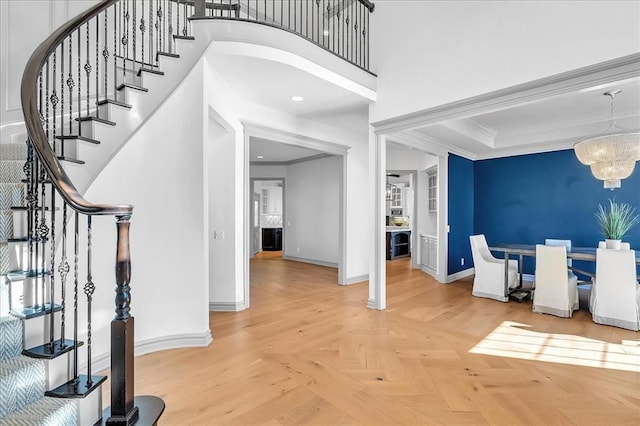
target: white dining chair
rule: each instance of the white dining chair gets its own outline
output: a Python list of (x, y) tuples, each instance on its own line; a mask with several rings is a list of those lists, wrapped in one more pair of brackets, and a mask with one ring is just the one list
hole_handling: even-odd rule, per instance
[(537, 244), (536, 250), (535, 290), (533, 297), (533, 312), (550, 314), (562, 317), (571, 317), (574, 310), (579, 308), (577, 284), (577, 276), (568, 274), (566, 249), (565, 245), (555, 246)]
[[(489, 250), (484, 234), (470, 236), (470, 242), (474, 266), (475, 275), (472, 292), (473, 296), (488, 298), (504, 302), (508, 301), (508, 297), (505, 293), (505, 261), (494, 257)], [(518, 261), (510, 259), (508, 263), (508, 287), (511, 288), (518, 286)]]
[(636, 277), (636, 269), (635, 250), (617, 250), (598, 248), (596, 255), (596, 275), (592, 289), (590, 306), (594, 322), (623, 328), (636, 331), (640, 330), (640, 289)]

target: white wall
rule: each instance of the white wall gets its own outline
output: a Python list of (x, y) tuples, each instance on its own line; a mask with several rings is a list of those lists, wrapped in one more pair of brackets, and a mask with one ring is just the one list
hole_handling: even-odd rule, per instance
[(331, 157), (294, 164), (287, 167), (288, 178), (285, 187), (285, 221), (284, 228), (285, 250), (282, 256), (297, 258), (324, 263), (337, 265), (339, 260), (339, 234), (340, 178), (342, 171), (342, 160), (338, 157)]
[[(95, 4), (97, 0), (28, 0), (0, 0), (0, 126), (12, 123), (22, 122), (23, 118), (20, 101), (20, 86), (23, 72), (27, 61), (38, 45), (49, 35), (60, 26), (71, 18)], [(6, 141), (6, 135), (0, 133), (1, 139)]]
[[(206, 182), (205, 174), (203, 98), (202, 84), (203, 68), (201, 60), (184, 80), (179, 88), (115, 156), (87, 190), (86, 198), (91, 201), (113, 203), (130, 203), (134, 205), (131, 230), (132, 274), (132, 313), (136, 318), (136, 344), (142, 352), (164, 347), (206, 344), (210, 341), (208, 310), (209, 288), (205, 284), (209, 275), (206, 207), (204, 194)], [(98, 356), (109, 352), (109, 321), (113, 316), (115, 227), (113, 218), (98, 218), (95, 222), (94, 243), (94, 280), (98, 287), (95, 298), (94, 353)], [(180, 126), (165, 123), (189, 123)]]
[(372, 105), (370, 118), (372, 122), (428, 108), (631, 54), (640, 51), (640, 7), (638, 1), (475, 1), (433, 1), (377, 0), (372, 31), (373, 69), (377, 74), (378, 102)]

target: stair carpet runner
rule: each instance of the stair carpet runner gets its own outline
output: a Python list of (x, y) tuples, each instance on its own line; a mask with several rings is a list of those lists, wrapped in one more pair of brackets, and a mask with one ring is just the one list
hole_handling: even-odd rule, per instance
[(9, 258), (8, 240), (13, 237), (13, 215), (10, 207), (25, 205), (24, 186), (21, 180), (25, 178), (23, 167), (27, 156), (26, 143), (0, 144), (0, 426), (21, 425), (78, 425), (78, 407), (75, 400), (49, 397), (44, 396), (46, 388), (45, 361), (22, 355), (24, 334), (23, 320), (9, 316), (8, 281), (5, 276), (8, 272)]

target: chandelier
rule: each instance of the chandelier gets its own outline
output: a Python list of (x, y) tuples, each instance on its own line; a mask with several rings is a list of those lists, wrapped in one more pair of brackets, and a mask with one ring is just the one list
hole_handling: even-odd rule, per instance
[(611, 98), (611, 115), (609, 127), (603, 132), (589, 137), (574, 144), (574, 151), (578, 159), (582, 164), (590, 166), (591, 172), (595, 178), (604, 181), (604, 187), (612, 190), (620, 187), (622, 179), (629, 177), (633, 172), (636, 160), (640, 160), (640, 133), (629, 132), (616, 124), (614, 118), (614, 97), (622, 90), (614, 90), (603, 93)]

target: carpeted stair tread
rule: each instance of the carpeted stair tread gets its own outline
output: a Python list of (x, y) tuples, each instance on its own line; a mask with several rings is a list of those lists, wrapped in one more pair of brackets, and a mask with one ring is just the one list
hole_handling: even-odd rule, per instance
[(79, 415), (76, 401), (72, 399), (67, 399), (43, 397), (4, 418), (0, 418), (0, 426), (47, 426), (74, 425), (78, 424), (78, 419)]
[(45, 390), (46, 383), (45, 374), (45, 363), (41, 360), (35, 359), (20, 355), (9, 359), (0, 361), (0, 419), (16, 411), (21, 409), (43, 397)]
[(9, 182), (9, 183), (4, 182), (0, 182), (0, 210), (9, 210), (11, 207), (16, 206), (25, 205), (25, 199), (24, 195), (25, 191), (25, 185), (22, 183)]
[(11, 160), (5, 160), (3, 159), (0, 163), (0, 182), (7, 183), (18, 183), (25, 178), (23, 167), (25, 163), (25, 159)]
[(5, 160), (18, 160), (27, 158), (27, 144), (24, 142), (20, 143), (6, 143), (0, 144), (0, 159)]
[(0, 241), (4, 242), (9, 240), (9, 239), (13, 238), (13, 228), (14, 230), (13, 221), (13, 212), (10, 210), (0, 210)]
[(11, 317), (0, 317), (0, 361), (7, 360), (18, 356), (21, 354), (23, 347), (22, 338), (23, 340), (23, 326), (21, 320)]
[(9, 260), (9, 256), (8, 241), (0, 241), (0, 285), (6, 285), (3, 278), (8, 272)]

